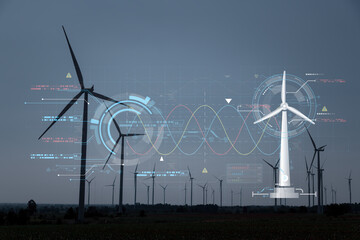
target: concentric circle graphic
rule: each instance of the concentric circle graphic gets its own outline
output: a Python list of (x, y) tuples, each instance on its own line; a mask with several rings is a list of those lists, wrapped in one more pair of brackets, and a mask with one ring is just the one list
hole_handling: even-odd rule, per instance
[[(118, 124), (122, 133), (122, 134), (135, 133), (144, 134), (143, 136), (125, 137), (125, 159), (124, 164), (127, 166), (135, 165), (138, 163), (144, 162), (151, 158), (156, 151), (152, 150), (149, 151), (152, 142), (156, 148), (160, 147), (163, 137), (163, 131), (160, 132), (161, 124), (153, 124), (161, 121), (161, 117), (157, 112), (153, 110), (155, 102), (148, 97), (143, 97), (135, 94), (131, 94), (127, 96), (123, 95), (114, 96), (114, 99), (127, 99), (121, 101), (118, 103), (101, 103), (90, 122), (91, 124), (91, 129), (94, 130), (96, 140), (99, 146), (102, 146), (102, 151), (105, 147), (107, 154), (106, 159), (111, 152), (119, 136), (118, 132), (113, 121), (114, 119)], [(120, 164), (121, 146), (121, 140), (112, 153), (112, 155), (109, 161), (109, 168), (112, 169), (112, 166)], [(130, 107), (128, 108), (119, 103), (124, 103)], [(137, 153), (147, 153), (145, 154), (134, 154)]]
[[(309, 85), (313, 80), (305, 81), (299, 77), (287, 73), (286, 78), (286, 95), (287, 103), (300, 111), (314, 121), (316, 114), (316, 97), (313, 91)], [(255, 109), (254, 109), (253, 113), (255, 120), (259, 119), (279, 107), (281, 103), (281, 98), (282, 74), (274, 75), (264, 80), (256, 90), (253, 99), (252, 103)], [(305, 127), (310, 124), (287, 110), (288, 118), (288, 134), (289, 138), (296, 136), (305, 131)], [(281, 113), (270, 119), (267, 126), (266, 125), (267, 121), (256, 124), (262, 129), (266, 127), (265, 132), (273, 136), (280, 138), (281, 132), (280, 133), (281, 123)]]

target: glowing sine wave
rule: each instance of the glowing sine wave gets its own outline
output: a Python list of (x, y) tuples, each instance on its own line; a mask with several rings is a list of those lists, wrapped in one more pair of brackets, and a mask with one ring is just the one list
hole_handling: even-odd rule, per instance
[[(169, 155), (174, 152), (178, 148), (182, 152), (187, 155), (192, 155), (196, 153), (201, 147), (205, 142), (214, 154), (221, 156), (227, 154), (233, 148), (239, 155), (246, 156), (252, 153), (256, 148), (265, 155), (272, 155), (279, 149), (280, 145), (271, 153), (266, 153), (261, 150), (258, 146), (264, 135), (267, 126), (270, 119), (268, 121), (265, 127), (262, 131), (261, 135), (257, 141), (255, 141), (251, 134), (246, 121), (254, 109), (250, 110), (245, 119), (236, 109), (233, 105), (224, 105), (217, 113), (210, 105), (200, 105), (193, 113), (189, 108), (184, 105), (179, 105), (172, 109), (165, 119), (158, 110), (157, 110), (166, 123), (174, 110), (180, 107), (187, 109), (191, 114), (191, 116), (188, 121), (183, 131), (181, 136), (177, 142), (172, 135), (168, 125), (166, 124), (168, 130), (173, 141), (175, 145), (173, 149), (168, 152), (160, 152), (158, 148), (157, 149), (155, 145), (159, 138), (160, 133), (154, 142), (153, 142), (149, 136), (140, 115), (136, 116), (139, 120), (143, 126), (146, 134), (152, 146), (144, 153), (140, 153), (136, 152), (128, 142), (127, 143), (134, 153), (138, 155), (145, 155), (154, 148), (157, 153), (161, 155)], [(234, 142), (231, 141), (221, 119), (220, 120), (219, 113), (226, 107), (230, 107), (234, 109), (239, 115), (242, 119), (243, 123), (240, 129)], [(190, 123), (193, 118), (196, 122), (198, 126), (203, 137), (203, 140), (199, 146), (195, 151), (191, 153), (187, 153), (182, 150), (180, 146), (179, 146)], [(216, 152), (211, 146), (207, 140), (207, 137), (211, 129), (212, 124), (214, 123), (215, 119), (218, 119), (231, 146), (225, 152), (221, 153)], [(198, 121), (194, 114), (202, 108), (209, 108), (215, 115), (211, 122), (211, 123), (205, 135)], [(241, 133), (244, 126), (245, 126), (253, 143), (254, 143), (254, 147), (248, 152), (244, 153), (240, 152), (234, 145), (235, 145)], [(164, 127), (163, 125), (159, 131), (163, 131)]]

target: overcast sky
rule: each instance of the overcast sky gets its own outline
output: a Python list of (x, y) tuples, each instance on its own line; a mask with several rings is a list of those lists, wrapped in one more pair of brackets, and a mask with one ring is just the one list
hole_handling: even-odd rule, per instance
[[(344, 84), (316, 82), (310, 85), (317, 99), (317, 113), (323, 106), (327, 107), (332, 119), (345, 119), (345, 123), (318, 123), (309, 129), (319, 145), (328, 145), (322, 156), (325, 163), (324, 184), (330, 189), (331, 184), (337, 189), (338, 202), (348, 202), (347, 177), (351, 169), (353, 178), (353, 201), (359, 202), (360, 194), (358, 190), (360, 165), (359, 161), (360, 145), (358, 134), (360, 129), (358, 107), (360, 52), (360, 2), (353, 0), (334, 1), (236, 0), (207, 0), (81, 1), (0, 1), (0, 70), (2, 87), (1, 102), (1, 132), (0, 203), (22, 203), (32, 198), (38, 203), (78, 203), (78, 182), (57, 176), (62, 170), (55, 171), (56, 165), (75, 164), (79, 162), (30, 159), (30, 155), (36, 153), (80, 153), (80, 144), (46, 143), (36, 140), (49, 124), (41, 121), (43, 116), (58, 114), (67, 103), (27, 105), (23, 102), (41, 102), (41, 98), (73, 98), (75, 92), (47, 91), (34, 91), (29, 89), (37, 85), (78, 84), (61, 25), (65, 26), (84, 76), (86, 86), (95, 85), (95, 90), (108, 96), (120, 98), (130, 93), (151, 98), (163, 115), (167, 116), (176, 105), (183, 104), (193, 111), (201, 105), (209, 105), (217, 111), (226, 104), (225, 98), (230, 97), (235, 108), (242, 104), (251, 104), (255, 90), (265, 79), (286, 69), (288, 73), (306, 80), (323, 78), (345, 80)], [(261, 162), (262, 158), (274, 162), (278, 155), (278, 151), (268, 156), (257, 149), (248, 156), (241, 156), (234, 150), (223, 156), (216, 155), (204, 143), (194, 155), (187, 155), (203, 142), (202, 136), (192, 141), (184, 142), (182, 149), (185, 153), (177, 149), (171, 154), (164, 156), (165, 162), (159, 161), (161, 155), (154, 151), (143, 157), (140, 170), (150, 170), (156, 161), (160, 170), (185, 170), (188, 165), (192, 168), (196, 183), (203, 184), (207, 182), (218, 192), (218, 184), (212, 174), (225, 178), (227, 164), (238, 163), (255, 163), (263, 165), (262, 184), (224, 184), (224, 204), (230, 204), (230, 188), (237, 193), (242, 185), (244, 189), (244, 204), (273, 204), (272, 199), (252, 198), (250, 193), (272, 184), (271, 170)], [(292, 168), (292, 185), (305, 188), (305, 175), (304, 156), (310, 159), (313, 153), (308, 136), (303, 133), (290, 140)], [(109, 203), (111, 191), (103, 185), (112, 183), (115, 173), (105, 173), (97, 169), (93, 174), (96, 178), (92, 186), (92, 203)], [(167, 199), (172, 204), (183, 204), (183, 186), (188, 177), (170, 178), (157, 178), (159, 183), (169, 183)], [(48, 133), (47, 137), (71, 137), (80, 138), (81, 125), (60, 122)], [(242, 122), (236, 112), (228, 110), (219, 115), (229, 132), (238, 132)], [(259, 128), (251, 126), (248, 134), (240, 135), (238, 149), (244, 153), (253, 147), (249, 136), (259, 137)], [(135, 166), (128, 166), (125, 176), (125, 202), (133, 202), (133, 181), (130, 172)], [(108, 151), (93, 140), (89, 145), (89, 159), (106, 158)], [(264, 153), (270, 153), (278, 148), (279, 140), (271, 136), (265, 136), (266, 142), (261, 146)], [(201, 120), (201, 127), (208, 128), (214, 114), (209, 110), (200, 110), (196, 116)], [(173, 115), (173, 121), (187, 121), (191, 116), (183, 108)], [(170, 152), (175, 144), (164, 137), (160, 150)], [(100, 104), (90, 98), (89, 118), (93, 117)], [(139, 202), (144, 202), (146, 198), (145, 187), (139, 179)], [(69, 115), (81, 115), (83, 104), (77, 104), (69, 111)], [(195, 186), (194, 203), (201, 203), (200, 187)], [(216, 151), (224, 152), (230, 145), (211, 145)], [(214, 124), (214, 131), (220, 136), (225, 135), (220, 125)], [(291, 204), (306, 204), (306, 199), (290, 200)], [(157, 203), (161, 201), (160, 188), (157, 184)], [(305, 73), (321, 73), (325, 75), (309, 77)], [(193, 120), (188, 130), (198, 130)], [(201, 172), (204, 166), (210, 171), (207, 175)], [(247, 124), (252, 125), (254, 118), (251, 114)], [(72, 75), (71, 79), (64, 78), (69, 71)], [(181, 135), (174, 132), (174, 137), (177, 141)], [(148, 143), (141, 151), (149, 149)], [(332, 199), (328, 190), (328, 202)], [(89, 129), (89, 137), (94, 134)]]

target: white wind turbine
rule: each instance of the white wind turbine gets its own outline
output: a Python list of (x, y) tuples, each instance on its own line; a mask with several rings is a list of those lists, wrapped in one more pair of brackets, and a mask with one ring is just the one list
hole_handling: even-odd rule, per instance
[(305, 120), (313, 124), (315, 124), (313, 121), (296, 109), (288, 105), (286, 101), (286, 71), (284, 71), (283, 74), (281, 94), (281, 98), (282, 102), (278, 108), (253, 123), (256, 124), (270, 118), (275, 116), (281, 112), (282, 112), (281, 137), (280, 159), (279, 178), (279, 184), (275, 188), (275, 192), (270, 194), (270, 198), (298, 198), (300, 193), (296, 193), (293, 187), (291, 187), (290, 180), (289, 158), (288, 137), (288, 131), (287, 110), (291, 111), (291, 112)]

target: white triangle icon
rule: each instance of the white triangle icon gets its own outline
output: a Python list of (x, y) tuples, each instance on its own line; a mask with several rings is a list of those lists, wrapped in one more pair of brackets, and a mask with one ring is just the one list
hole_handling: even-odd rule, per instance
[(232, 98), (225, 98), (226, 102), (229, 104), (232, 100)]
[(164, 161), (163, 157), (161, 155), (160, 160), (160, 161)]

